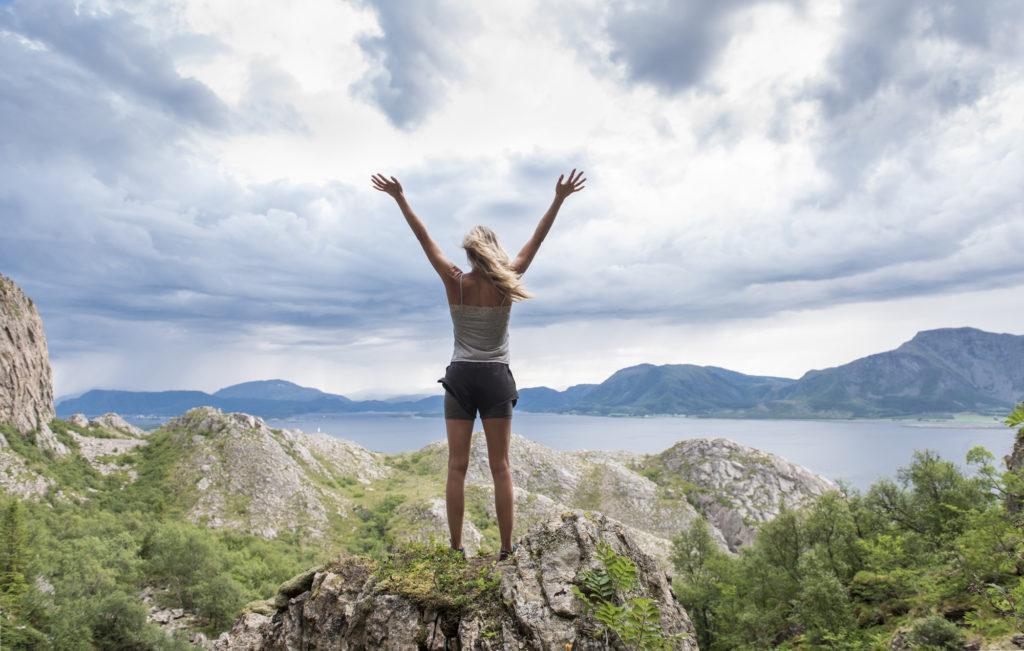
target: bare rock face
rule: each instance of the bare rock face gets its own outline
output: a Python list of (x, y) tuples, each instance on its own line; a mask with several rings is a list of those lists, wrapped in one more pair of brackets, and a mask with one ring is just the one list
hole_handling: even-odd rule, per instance
[(599, 514), (589, 516), (581, 511), (568, 511), (531, 529), (519, 542), (518, 550), (509, 560), (493, 566), (499, 580), (490, 599), (482, 599), (457, 612), (443, 612), (411, 595), (388, 589), (379, 580), (370, 561), (349, 556), (303, 574), (283, 584), (275, 598), (251, 604), (231, 629), (214, 642), (215, 650), (354, 649), (483, 649), (597, 650), (627, 648), (614, 634), (608, 636), (570, 591), (583, 570), (599, 567), (596, 551), (599, 542), (608, 543), (615, 552), (629, 558), (637, 567), (640, 593), (656, 602), (664, 636), (679, 635), (675, 648), (688, 651), (697, 649), (692, 623), (672, 593), (666, 576), (651, 557), (642, 551), (625, 527)]
[(33, 302), (12, 280), (0, 274), (0, 359), (2, 363), (2, 373), (0, 377), (0, 421), (7, 422), (25, 434), (49, 423), (55, 416), (52, 387), (52, 372), (49, 364), (47, 344), (41, 320)]
[(720, 531), (733, 551), (753, 541), (758, 526), (778, 515), (780, 502), (791, 508), (800, 507), (827, 491), (838, 489), (834, 482), (780, 457), (721, 438), (684, 440), (652, 458), (652, 467), (658, 469), (666, 480), (679, 479), (688, 486), (687, 497), (704, 515), (712, 526)]
[(43, 325), (33, 301), (10, 279), (0, 273), (0, 421), (11, 424), (22, 433), (34, 433), (36, 445), (62, 455), (69, 451), (49, 429), (49, 423), (55, 416), (53, 400), (52, 375)]

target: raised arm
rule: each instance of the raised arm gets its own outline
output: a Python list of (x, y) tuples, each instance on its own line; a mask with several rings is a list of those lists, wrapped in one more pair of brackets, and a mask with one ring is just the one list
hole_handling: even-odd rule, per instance
[(419, 242), (432, 266), (446, 283), (455, 277), (454, 272), (456, 267), (444, 254), (438, 245), (430, 236), (424, 224), (413, 211), (405, 197), (401, 184), (393, 176), (389, 179), (378, 173), (371, 177), (375, 188), (387, 193), (395, 199), (412, 231)]
[(585, 180), (582, 176), (582, 170), (577, 175), (575, 167), (570, 174), (568, 180), (563, 183), (564, 175), (560, 175), (556, 184), (555, 197), (551, 205), (540, 221), (533, 234), (517, 255), (512, 264), (513, 269), (521, 275), (526, 271), (550, 229), (560, 208), (566, 197), (575, 192), (583, 189)]

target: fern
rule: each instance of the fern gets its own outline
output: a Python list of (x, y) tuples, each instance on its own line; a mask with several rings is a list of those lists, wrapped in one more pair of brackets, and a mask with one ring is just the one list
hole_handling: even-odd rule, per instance
[(685, 634), (678, 634), (666, 637), (662, 629), (660, 611), (655, 600), (641, 596), (629, 596), (638, 589), (637, 567), (630, 559), (614, 552), (609, 544), (603, 541), (597, 546), (597, 556), (601, 563), (601, 568), (583, 570), (575, 577), (578, 584), (570, 585), (571, 592), (583, 603), (584, 613), (592, 613), (594, 617), (603, 627), (606, 633), (616, 634), (627, 647), (648, 651), (658, 651), (671, 648)]

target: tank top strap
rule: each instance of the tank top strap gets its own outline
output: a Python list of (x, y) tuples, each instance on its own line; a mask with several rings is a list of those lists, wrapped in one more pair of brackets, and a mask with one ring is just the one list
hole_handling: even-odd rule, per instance
[(460, 300), (460, 305), (464, 304), (463, 303), (463, 297), (462, 282), (463, 276), (464, 274), (460, 272), (459, 277)]

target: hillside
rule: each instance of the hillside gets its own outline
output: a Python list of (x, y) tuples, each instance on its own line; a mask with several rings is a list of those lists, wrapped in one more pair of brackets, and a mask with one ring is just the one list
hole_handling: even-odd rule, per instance
[[(270, 428), (259, 417), (201, 407), (168, 422), (144, 438), (122, 439), (124, 456), (112, 458), (124, 468), (145, 468), (144, 489), (172, 495), (170, 507), (192, 523), (273, 538), (281, 532), (315, 538), (348, 539), (351, 551), (364, 551), (375, 546), (364, 523), (374, 513), (383, 539), (416, 541), (447, 540), (443, 497), (447, 444), (436, 442), (416, 451), (391, 455), (371, 452), (356, 444), (326, 435)], [(655, 456), (616, 452), (554, 450), (514, 433), (510, 449), (517, 510), (516, 535), (570, 507), (601, 511), (631, 529), (646, 552), (667, 563), (671, 537), (703, 514), (714, 523), (726, 520), (719, 512), (726, 500), (737, 504), (735, 520), (762, 522), (777, 514), (779, 498), (795, 507), (834, 487), (830, 481), (771, 455), (721, 439), (701, 439), (685, 455), (697, 467), (727, 455), (730, 469), (725, 473), (708, 472), (700, 476), (666, 462), (677, 447)], [(482, 432), (474, 435), (467, 481), (466, 549), (469, 554), (498, 547), (492, 486)], [(731, 523), (715, 535), (723, 549), (735, 550), (752, 537), (752, 529)], [(758, 494), (760, 501), (741, 504), (740, 493)], [(713, 506), (694, 490), (717, 497)], [(104, 438), (108, 447), (120, 439)], [(81, 448), (85, 437), (75, 434)], [(152, 466), (159, 455), (159, 471)]]

